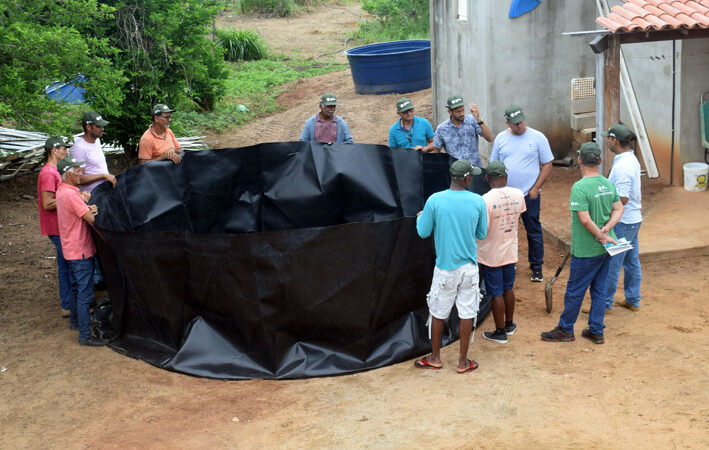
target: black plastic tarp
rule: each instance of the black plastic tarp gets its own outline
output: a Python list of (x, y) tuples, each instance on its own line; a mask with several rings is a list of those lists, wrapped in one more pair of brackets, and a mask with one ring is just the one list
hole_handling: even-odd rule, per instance
[[(448, 188), (450, 158), (444, 154), (431, 154), (364, 144), (327, 146), (313, 143), (291, 142), (187, 153), (179, 166), (167, 160), (139, 165), (119, 176), (115, 190), (107, 182), (94, 189), (92, 200), (99, 209), (94, 231), (113, 309), (113, 325), (119, 336), (111, 344), (114, 349), (163, 368), (197, 376), (231, 379), (258, 378), (297, 378), (339, 374), (370, 369), (402, 361), (429, 351), (426, 300), (435, 260), (432, 239), (420, 240), (415, 229), (415, 216), (430, 194)], [(444, 334), (444, 345), (456, 339), (458, 326), (455, 310)], [(480, 321), (490, 311), (489, 298), (481, 303)], [(474, 191), (487, 190), (485, 181), (477, 177)]]

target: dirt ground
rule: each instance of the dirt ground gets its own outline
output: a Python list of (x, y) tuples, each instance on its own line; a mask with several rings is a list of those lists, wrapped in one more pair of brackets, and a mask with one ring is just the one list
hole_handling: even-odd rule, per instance
[[(568, 268), (562, 273), (554, 288), (555, 307), (551, 315), (544, 312), (544, 285), (530, 283), (524, 262), (518, 268), (516, 321), (520, 328), (505, 346), (486, 341), (477, 332), (469, 354), (480, 363), (480, 370), (465, 376), (456, 375), (457, 342), (443, 350), (444, 371), (436, 372), (415, 370), (411, 361), (355, 375), (292, 381), (220, 381), (195, 378), (162, 370), (107, 349), (80, 347), (66, 320), (60, 317), (53, 245), (39, 233), (36, 197), (36, 174), (0, 184), (0, 393), (0, 448), (419, 448), (423, 447), (462, 448), (709, 448), (708, 321), (709, 261), (704, 257), (645, 263), (641, 312), (618, 309), (606, 317), (606, 345), (595, 345), (581, 338), (571, 343), (545, 343), (538, 334), (554, 327), (561, 309)], [(349, 73), (342, 72), (300, 82), (280, 98), (287, 111), (240, 128), (231, 135), (215, 137), (226, 147), (297, 138), (304, 119), (316, 112), (318, 95), (327, 90), (338, 92), (342, 106), (339, 112), (349, 121), (356, 141), (382, 143), (394, 118), (394, 96), (362, 97), (354, 94)], [(567, 189), (577, 176), (573, 170), (555, 168), (547, 189)], [(564, 252), (547, 241), (544, 274), (551, 277)], [(430, 90), (410, 94), (422, 115), (430, 115)], [(520, 259), (526, 260), (525, 238), (521, 235)], [(587, 316), (581, 315), (576, 331), (579, 335)], [(325, 21), (327, 10), (320, 11), (316, 25)], [(481, 330), (492, 329), (490, 318), (481, 325)], [(291, 124), (271, 131), (279, 123)]]

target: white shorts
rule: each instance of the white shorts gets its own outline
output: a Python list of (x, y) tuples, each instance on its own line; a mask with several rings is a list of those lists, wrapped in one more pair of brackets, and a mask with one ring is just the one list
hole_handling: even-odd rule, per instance
[(477, 316), (480, 299), (478, 266), (472, 263), (468, 263), (452, 271), (445, 270), (435, 267), (430, 291), (427, 296), (427, 302), (430, 313), (433, 317), (443, 320), (448, 319), (454, 303), (457, 307), (459, 319), (471, 319)]

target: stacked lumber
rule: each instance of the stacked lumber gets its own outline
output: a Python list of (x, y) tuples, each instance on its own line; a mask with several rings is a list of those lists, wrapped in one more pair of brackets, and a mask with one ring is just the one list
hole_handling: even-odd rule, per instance
[[(28, 174), (40, 169), (44, 160), (44, 144), (49, 135), (45, 133), (26, 131), (0, 127), (0, 181), (4, 181)], [(208, 148), (204, 136), (196, 136), (192, 137), (182, 137), (177, 139), (183, 149), (191, 151), (196, 151)], [(123, 153), (122, 147), (108, 144), (102, 144), (103, 151), (106, 155)], [(83, 135), (83, 133), (74, 135), (74, 140)]]

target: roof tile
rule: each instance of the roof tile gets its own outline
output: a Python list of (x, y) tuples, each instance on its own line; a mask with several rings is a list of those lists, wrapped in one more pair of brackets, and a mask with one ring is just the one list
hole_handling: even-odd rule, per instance
[(596, 18), (597, 23), (614, 33), (619, 32), (646, 31), (652, 30), (709, 28), (709, 0), (623, 0), (624, 4), (612, 6), (610, 14)]

